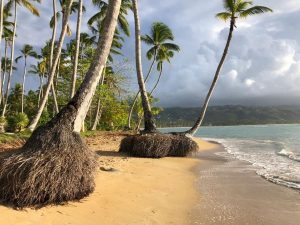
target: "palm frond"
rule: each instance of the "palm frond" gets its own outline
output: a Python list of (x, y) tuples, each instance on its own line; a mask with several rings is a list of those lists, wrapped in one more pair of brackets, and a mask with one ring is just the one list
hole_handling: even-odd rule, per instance
[(254, 15), (261, 14), (269, 12), (273, 12), (273, 10), (267, 7), (263, 6), (255, 6), (250, 8), (246, 10), (245, 10), (238, 15), (242, 18), (245, 18), (251, 15)]
[(228, 12), (223, 12), (216, 14), (216, 18), (220, 19), (221, 20), (225, 21), (229, 20), (232, 16), (232, 14)]

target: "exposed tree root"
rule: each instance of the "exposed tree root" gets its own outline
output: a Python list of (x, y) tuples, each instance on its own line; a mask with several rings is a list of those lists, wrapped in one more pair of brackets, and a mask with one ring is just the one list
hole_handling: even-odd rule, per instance
[(96, 154), (89, 150), (79, 134), (72, 131), (72, 125), (76, 109), (70, 105), (65, 108), (52, 121), (36, 130), (22, 148), (15, 152), (5, 155), (0, 158), (0, 201), (5, 204), (18, 208), (31, 207), (40, 207), (47, 204), (61, 204), (67, 201), (74, 200), (78, 200), (90, 194), (94, 189), (94, 173), (97, 165)]
[(160, 158), (168, 156), (182, 157), (186, 156), (192, 152), (198, 151), (198, 145), (193, 140), (188, 137), (184, 135), (174, 135), (168, 134), (154, 133), (152, 134), (146, 134), (130, 136), (123, 139), (120, 146), (120, 152), (124, 152), (130, 155), (138, 157), (155, 158)]

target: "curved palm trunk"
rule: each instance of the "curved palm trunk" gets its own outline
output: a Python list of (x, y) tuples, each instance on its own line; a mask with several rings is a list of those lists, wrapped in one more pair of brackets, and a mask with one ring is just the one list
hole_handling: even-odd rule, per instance
[(21, 113), (24, 113), (24, 102), (25, 88), (25, 84), (27, 69), (26, 70), (27, 64), (27, 58), (25, 55), (24, 62), (24, 70), (23, 77), (22, 88), (21, 103)]
[(53, 58), (55, 43), (57, 27), (57, 19), (56, 15), (57, 11), (56, 0), (53, 0), (53, 25), (51, 41), (50, 55), (49, 62), (49, 71), (51, 70), (53, 62)]
[(140, 24), (138, 12), (138, 4), (137, 0), (132, 0), (133, 6), (134, 17), (135, 25), (135, 42), (136, 64), (137, 76), (139, 87), (141, 94), (142, 104), (144, 112), (144, 121), (145, 129), (144, 131), (149, 133), (157, 131), (151, 110), (151, 105), (150, 107), (149, 99), (147, 93), (143, 76), (142, 68), (141, 51), (141, 41), (140, 28)]
[[(56, 0), (53, 0), (53, 25), (51, 41), (50, 55), (49, 60), (49, 70), (50, 72), (53, 64), (53, 59), (55, 43), (57, 28), (57, 19), (56, 15), (57, 11)], [(56, 95), (55, 88), (53, 83), (52, 81), (51, 87), (52, 97), (53, 95), (54, 106), (55, 112), (58, 113), (59, 111)]]
[(4, 68), (2, 72), (2, 77), (1, 90), (2, 96), (1, 94), (0, 104), (0, 106), (3, 100), (4, 102), (4, 89), (6, 76), (7, 66), (7, 55), (8, 43), (9, 42), (5, 41), (5, 46), (4, 61)]
[(51, 87), (51, 91), (53, 99), (54, 105), (54, 110), (56, 114), (60, 111), (59, 110), (57, 99), (56, 93), (54, 85), (54, 84), (52, 81)]
[(94, 122), (91, 130), (94, 131), (97, 129), (97, 125), (98, 125), (102, 115), (103, 104), (101, 104), (101, 100), (99, 96), (97, 106), (97, 110), (95, 116)]
[(112, 43), (115, 30), (117, 24), (117, 20), (120, 10), (121, 0), (110, 0), (106, 16), (104, 28), (103, 37), (99, 40), (95, 55), (92, 63), (80, 87), (73, 98), (70, 103), (77, 109), (76, 117), (74, 123), (74, 131), (79, 132), (81, 128), (83, 122), (89, 109), (90, 104), (98, 83), (101, 78), (101, 75), (106, 64), (107, 59), (109, 54)]
[[(49, 75), (46, 89), (41, 103), (37, 113), (36, 115), (31, 122), (28, 128), (32, 131), (35, 129), (41, 116), (47, 102), (50, 90), (52, 88), (53, 82), (54, 77), (56, 72), (56, 67), (57, 67), (61, 52), (65, 36), (67, 31), (67, 27), (73, 1), (74, 0), (70, 0), (68, 5), (67, 5), (65, 13), (63, 13), (63, 17), (62, 28), (61, 33), (59, 38), (58, 47), (51, 68)], [(55, 92), (56, 91), (52, 92), (55, 93)]]
[[(97, 104), (97, 110), (95, 116), (94, 122), (91, 130), (94, 131), (97, 129), (97, 126), (99, 123), (102, 113), (103, 104), (101, 104), (101, 99), (99, 96)], [(102, 76), (101, 80), (101, 84), (100, 85), (102, 86), (104, 82), (105, 77), (105, 73), (103, 73)]]
[(3, 77), (2, 74), (4, 74), (4, 71), (2, 71), (2, 42), (3, 25), (3, 21), (4, 5), (4, 0), (1, 0), (0, 5), (0, 103), (1, 105), (2, 97), (2, 87), (3, 79), (2, 81)]
[(43, 73), (41, 77), (40, 75), (40, 86), (38, 98), (38, 108), (40, 105), (40, 101), (43, 95), (43, 85), (44, 75)]
[(15, 0), (14, 5), (14, 23), (13, 32), (12, 41), (11, 54), (10, 59), (11, 57), (10, 67), (7, 81), (5, 97), (4, 102), (2, 114), (2, 115), (0, 116), (5, 117), (7, 105), (8, 98), (10, 86), (12, 73), (13, 71), (13, 65), (15, 42), (16, 31), (17, 23), (17, 3)]
[[(127, 122), (127, 126), (130, 130), (131, 126), (131, 121), (134, 108), (135, 105), (137, 101), (140, 94), (140, 91), (138, 91), (137, 94), (136, 94), (130, 109), (128, 116)], [(154, 56), (154, 57), (149, 69), (149, 70), (146, 77), (145, 78), (145, 83), (147, 82), (149, 78), (155, 62), (156, 56), (156, 50)]]
[(76, 46), (74, 60), (74, 65), (72, 79), (72, 84), (70, 97), (72, 98), (74, 96), (76, 87), (76, 80), (78, 64), (79, 56), (80, 41), (81, 25), (82, 16), (83, 6), (83, 0), (79, 0), (79, 5), (77, 22), (76, 37)]
[(150, 94), (151, 97), (153, 93), (156, 89), (160, 81), (162, 74), (163, 69), (162, 66), (161, 67), (160, 71), (159, 76), (155, 85), (151, 91)]
[(221, 70), (227, 55), (230, 44), (232, 37), (234, 29), (235, 20), (236, 19), (232, 18), (230, 24), (230, 28), (226, 44), (222, 57), (218, 66), (213, 80), (210, 88), (207, 95), (204, 103), (199, 117), (196, 121), (193, 127), (185, 133), (192, 135), (195, 134), (201, 125), (203, 121), (207, 110), (208, 104), (212, 95), (214, 89), (216, 85)]

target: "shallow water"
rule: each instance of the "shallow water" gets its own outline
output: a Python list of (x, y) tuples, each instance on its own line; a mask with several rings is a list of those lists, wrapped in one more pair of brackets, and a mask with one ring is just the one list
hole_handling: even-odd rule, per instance
[[(216, 141), (224, 145), (224, 146), (227, 151), (226, 153), (218, 153), (223, 156), (243, 160), (251, 163), (256, 170), (257, 174), (272, 182), (293, 188), (300, 189), (300, 125), (296, 124), (297, 125), (266, 125), (244, 126), (207, 127), (201, 127), (195, 136), (210, 140)], [(163, 128), (162, 132), (177, 131), (182, 131), (187, 129), (185, 128)]]

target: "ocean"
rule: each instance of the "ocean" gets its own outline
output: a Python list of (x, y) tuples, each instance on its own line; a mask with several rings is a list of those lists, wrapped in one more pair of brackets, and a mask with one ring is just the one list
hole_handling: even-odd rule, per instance
[[(265, 125), (229, 126), (207, 127), (201, 127), (195, 136), (208, 140), (219, 142), (224, 146), (227, 152), (219, 153), (222, 157), (233, 158), (249, 162), (256, 171), (257, 174), (270, 181), (275, 183), (300, 190), (300, 127), (299, 123), (294, 125)], [(187, 128), (162, 128), (162, 132), (177, 131), (183, 131)]]

